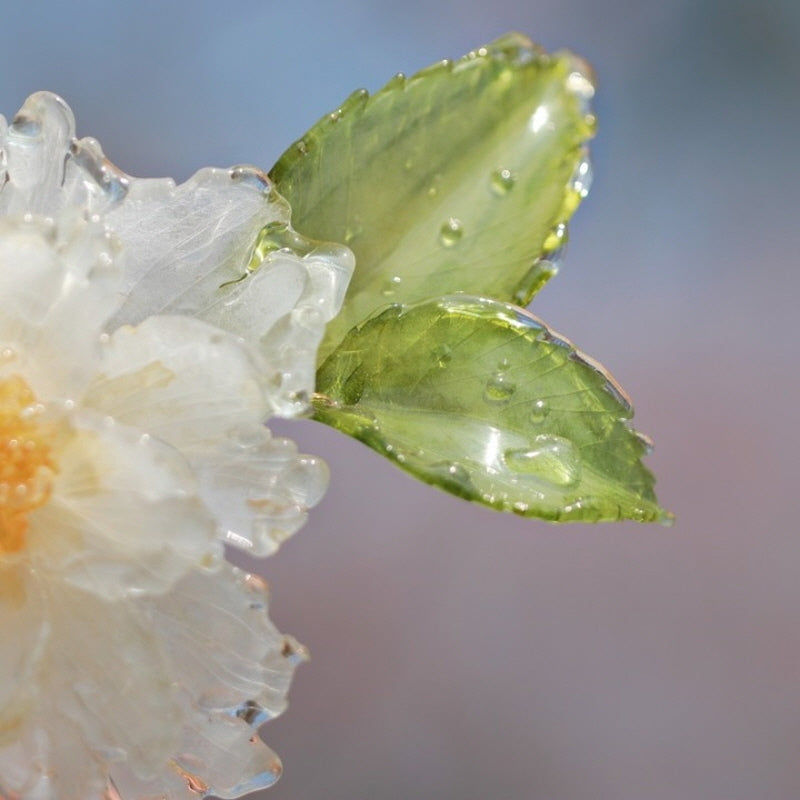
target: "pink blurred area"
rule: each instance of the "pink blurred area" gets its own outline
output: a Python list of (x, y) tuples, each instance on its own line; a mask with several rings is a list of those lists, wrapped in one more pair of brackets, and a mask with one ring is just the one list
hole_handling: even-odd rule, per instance
[(306, 527), (272, 559), (254, 566), (271, 581), (275, 621), (309, 646), (313, 659), (299, 670), (288, 713), (264, 728), (265, 738), (283, 757), (286, 775), (263, 797), (275, 800), (407, 800), (412, 797), (480, 800), (796, 800), (800, 795), (800, 541), (797, 498), (800, 382), (795, 310), (800, 293), (797, 131), (800, 127), (800, 7), (792, 0), (733, 0), (593, 3), (589, 0), (320, 3), (238, 2), (223, 9), (209, 3), (31, 4), (6, 13), (0, 89), (4, 114), (11, 114), (31, 90), (59, 91), (75, 109), (80, 134), (97, 136), (111, 159), (132, 174), (186, 176), (203, 165), (253, 162), (268, 167), (311, 123), (360, 85), (375, 90), (397, 70), (410, 72), (444, 56), (456, 56), (513, 28), (524, 31), (550, 49), (571, 48), (591, 61), (599, 77), (594, 188), (576, 216), (563, 272), (544, 291), (532, 309), (609, 368), (635, 400), (637, 425), (657, 442), (648, 464), (658, 475), (660, 500), (678, 516), (671, 530), (630, 524), (560, 527), (486, 511), (416, 483), (361, 445), (310, 421), (275, 425), (332, 466), (331, 490)]

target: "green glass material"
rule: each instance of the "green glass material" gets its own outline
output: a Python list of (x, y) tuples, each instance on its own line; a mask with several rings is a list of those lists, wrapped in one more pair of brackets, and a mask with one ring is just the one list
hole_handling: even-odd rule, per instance
[(621, 389), (603, 369), (525, 310), (507, 303), (464, 295), (452, 295), (411, 306), (392, 305), (355, 328), (319, 369), (314, 417), (365, 442), (417, 477), (460, 496), (498, 509), (557, 521), (598, 521), (628, 519), (667, 523), (672, 518), (658, 506), (653, 489), (654, 478), (639, 460), (650, 449), (649, 441), (626, 425), (633, 411)]
[(320, 354), (323, 359), (352, 328), (388, 302), (415, 303), (459, 290), (525, 304), (555, 271), (549, 261), (538, 262), (565, 242), (565, 223), (587, 191), (586, 143), (595, 126), (587, 104), (594, 90), (587, 67), (570, 53), (547, 55), (520, 34), (510, 34), (453, 62), (442, 61), (409, 78), (399, 75), (372, 97), (362, 90), (353, 94), (338, 110), (326, 116), (282, 155), (270, 174), (279, 192), (291, 202), (293, 226), (311, 238), (345, 243), (355, 252), (357, 265), (342, 312), (328, 326)]
[[(672, 518), (656, 504), (652, 475), (640, 462), (650, 443), (626, 425), (633, 409), (609, 375), (521, 308), (558, 270), (558, 252), (567, 239), (566, 223), (588, 190), (591, 174), (585, 148), (596, 124), (587, 104), (595, 91), (588, 67), (570, 53), (546, 54), (520, 34), (510, 34), (455, 61), (442, 61), (409, 78), (398, 75), (378, 93), (356, 92), (284, 153), (270, 174), (277, 190), (291, 203), (293, 226), (315, 240), (345, 242), (356, 255), (356, 267), (341, 313), (328, 326), (319, 352), (315, 418), (360, 439), (419, 478), (465, 498), (499, 509), (552, 520), (634, 520), (667, 522)], [(285, 246), (282, 237), (265, 228), (256, 250)]]

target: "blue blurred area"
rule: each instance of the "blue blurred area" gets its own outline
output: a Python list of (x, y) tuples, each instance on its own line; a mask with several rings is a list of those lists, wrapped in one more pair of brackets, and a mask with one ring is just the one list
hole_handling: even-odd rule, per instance
[(302, 532), (262, 568), (272, 582), (276, 620), (310, 646), (314, 660), (300, 670), (289, 713), (264, 731), (284, 759), (287, 775), (266, 797), (341, 800), (452, 798), (463, 800), (796, 800), (800, 795), (797, 743), (800, 726), (800, 548), (796, 501), (800, 385), (795, 306), (800, 293), (797, 132), (800, 126), (800, 5), (793, 0), (732, 0), (461, 2), (166, 2), (153, 2), (18, 3), (4, 12), (0, 83), (1, 110), (10, 116), (31, 91), (47, 88), (63, 95), (77, 115), (79, 134), (97, 136), (110, 158), (130, 174), (186, 177), (201, 166), (251, 162), (266, 167), (313, 122), (361, 85), (374, 91), (396, 71), (412, 72), (442, 57), (458, 55), (514, 28), (552, 49), (567, 47), (589, 59), (599, 76), (594, 190), (575, 218), (565, 268), (534, 304), (535, 311), (611, 369), (635, 399), (638, 425), (657, 441), (650, 464), (659, 476), (660, 499), (679, 516), (671, 531), (628, 525), (559, 528), (473, 508), (410, 480), (364, 448), (310, 422), (277, 426), (332, 464), (332, 491)]

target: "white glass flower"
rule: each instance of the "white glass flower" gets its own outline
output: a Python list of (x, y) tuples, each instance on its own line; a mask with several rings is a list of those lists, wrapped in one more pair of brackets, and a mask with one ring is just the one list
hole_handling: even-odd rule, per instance
[(269, 415), (301, 412), (312, 388), (314, 357), (325, 323), (338, 309), (353, 265), (349, 250), (332, 246), (255, 247), (264, 226), (291, 239), (288, 207), (255, 168), (201, 171), (180, 187), (167, 180), (133, 180), (109, 164), (93, 139), (75, 140), (71, 111), (53, 94), (31, 96), (9, 126), (0, 118), (0, 631), (0, 797), (30, 800), (175, 799), (207, 794), (232, 798), (274, 782), (281, 764), (254, 732), (258, 725), (282, 710), (291, 675), (304, 650), (268, 621), (264, 583), (226, 563), (223, 541), (263, 556), (299, 527), (326, 487), (327, 471), (320, 459), (299, 454), (289, 440), (273, 438), (262, 423)]

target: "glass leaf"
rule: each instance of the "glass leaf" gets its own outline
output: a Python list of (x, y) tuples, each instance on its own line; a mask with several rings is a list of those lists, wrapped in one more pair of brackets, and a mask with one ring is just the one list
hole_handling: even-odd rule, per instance
[(366, 91), (355, 92), (338, 110), (321, 119), (304, 137), (285, 152), (270, 173), (278, 189), (291, 202), (294, 228), (316, 239), (345, 242), (355, 253), (357, 266), (341, 314), (328, 326), (319, 361), (349, 330), (387, 302), (417, 302), (459, 290), (525, 304), (555, 271), (551, 255), (565, 243), (565, 223), (587, 191), (590, 177), (584, 142), (593, 134), (594, 120), (587, 107), (594, 90), (587, 67), (570, 53), (547, 55), (520, 34), (510, 34), (453, 62), (444, 60), (409, 78), (398, 75), (371, 98)]
[(658, 506), (653, 489), (654, 478), (639, 460), (650, 450), (649, 441), (626, 425), (633, 411), (623, 392), (601, 366), (594, 363), (525, 310), (507, 303), (464, 295), (452, 295), (412, 306), (392, 305), (352, 330), (319, 369), (314, 417), (366, 443), (419, 478), (459, 496), (502, 510), (559, 521), (603, 521), (623, 519), (668, 523), (672, 517)]

